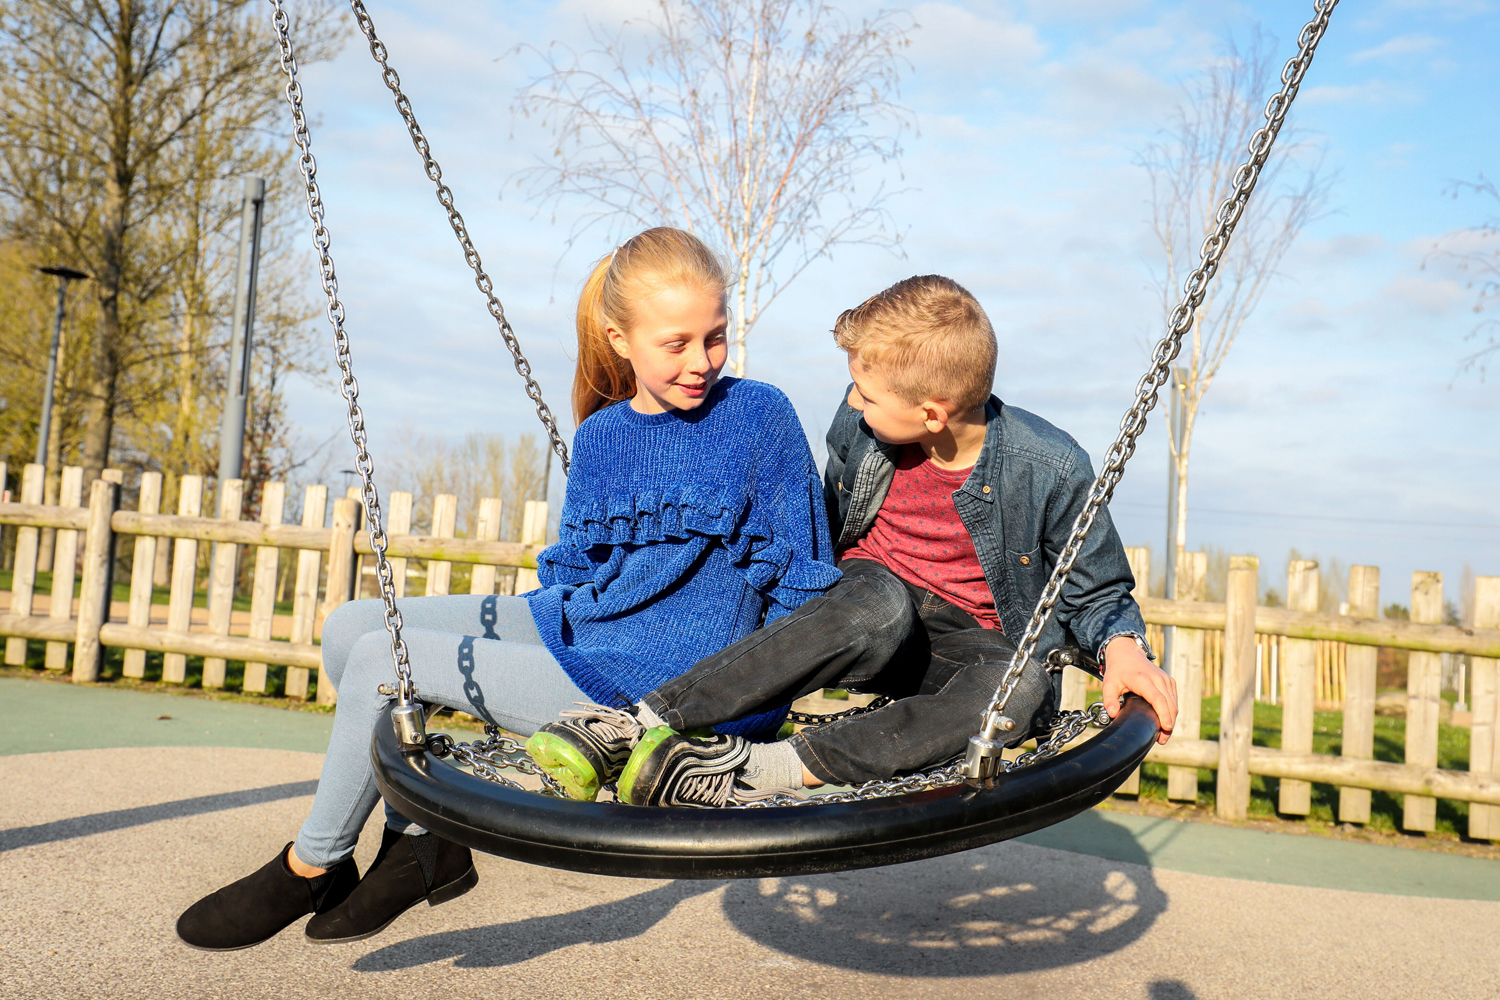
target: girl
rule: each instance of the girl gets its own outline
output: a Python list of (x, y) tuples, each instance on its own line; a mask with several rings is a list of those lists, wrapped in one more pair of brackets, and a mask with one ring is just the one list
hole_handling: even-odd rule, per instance
[[(770, 385), (719, 376), (727, 355), (726, 273), (713, 252), (689, 233), (660, 227), (640, 233), (597, 264), (581, 295), (577, 316), (579, 350), (572, 402), (578, 426), (558, 541), (537, 558), (541, 588), (522, 597), (452, 596), (399, 601), (415, 684), (422, 700), (462, 710), (527, 736), (574, 703), (599, 703), (594, 712), (629, 706), (657, 685), (820, 593), (837, 580), (818, 477), (801, 427), (787, 397)], [(388, 698), (377, 689), (393, 677), (380, 600), (346, 603), (327, 618), (322, 637), (324, 676), (341, 694), (314, 806), (295, 841), (259, 870), (195, 903), (178, 919), (178, 936), (194, 947), (224, 951), (258, 944), (310, 912), (306, 936), (318, 944), (355, 940), (375, 934), (422, 898), (434, 905), (463, 894), (478, 882), (469, 850), (425, 832), (389, 809), (381, 849), (361, 880), (352, 859), (357, 837), (377, 801), (368, 749), (375, 719)], [(740, 732), (775, 731), (783, 709), (740, 722)]]

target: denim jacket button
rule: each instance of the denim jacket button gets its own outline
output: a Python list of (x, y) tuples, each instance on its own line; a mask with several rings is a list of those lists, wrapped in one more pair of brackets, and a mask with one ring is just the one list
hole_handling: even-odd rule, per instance
[(991, 487), (987, 485), (982, 488), (982, 492), (987, 494), (991, 492)]
[(1019, 560), (1022, 565), (1029, 565), (1030, 561), (1029, 556), (1022, 555)]

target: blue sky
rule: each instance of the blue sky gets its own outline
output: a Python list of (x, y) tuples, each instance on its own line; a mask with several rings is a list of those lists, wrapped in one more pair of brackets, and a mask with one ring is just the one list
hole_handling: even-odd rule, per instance
[[(1445, 193), (1453, 181), (1500, 174), (1500, 4), (1483, 0), (1345, 2), (1339, 8), (1293, 114), (1297, 128), (1323, 143), (1335, 181), (1329, 214), (1305, 232), (1207, 397), (1194, 442), (1189, 541), (1262, 556), (1264, 585), (1281, 587), (1288, 549), (1382, 567), (1382, 600), (1407, 603), (1412, 570), (1440, 570), (1455, 601), (1462, 569), (1500, 575), (1500, 380), (1460, 372), (1474, 293), (1431, 252), (1437, 241), (1500, 207)], [(903, 256), (855, 246), (813, 266), (765, 316), (752, 339), (751, 374), (784, 387), (816, 442), (847, 382), (843, 357), (826, 333), (840, 310), (910, 273), (945, 272), (971, 288), (989, 311), (1002, 344), (997, 394), (1070, 430), (1096, 458), (1107, 448), (1160, 327), (1146, 179), (1136, 159), (1179, 99), (1181, 81), (1258, 21), (1287, 56), (1311, 3), (1052, 2), (921, 4), (902, 99), (919, 121), (903, 162), (904, 190), (889, 206), (906, 231)], [(352, 42), (335, 62), (306, 69), (305, 96), (319, 117), (313, 135), (377, 462), (403, 427), (455, 438), (474, 430), (514, 433), (533, 429), (528, 405), (364, 46)], [(566, 412), (572, 365), (571, 305), (589, 258), (609, 248), (590, 244), (563, 255), (569, 219), (538, 212), (503, 184), (547, 145), (545, 135), (509, 114), (514, 92), (538, 66), (514, 46), (581, 39), (586, 19), (614, 24), (644, 9), (632, 0), (563, 0), (559, 4), (379, 3), (371, 11), (555, 411)], [(1125, 542), (1163, 549), (1166, 452), (1159, 410), (1112, 506)], [(336, 396), (310, 390), (298, 396), (294, 412), (309, 441), (326, 439), (342, 422)]]

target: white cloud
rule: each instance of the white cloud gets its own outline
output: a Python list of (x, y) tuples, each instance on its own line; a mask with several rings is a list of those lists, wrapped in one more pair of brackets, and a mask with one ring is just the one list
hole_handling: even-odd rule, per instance
[(1357, 84), (1339, 85), (1321, 85), (1303, 88), (1298, 99), (1299, 103), (1306, 106), (1350, 105), (1368, 107), (1386, 107), (1394, 105), (1411, 105), (1421, 103), (1424, 98), (1412, 89), (1377, 79), (1372, 79)]
[(1423, 54), (1433, 51), (1444, 44), (1443, 40), (1429, 35), (1403, 35), (1391, 39), (1377, 46), (1357, 52), (1349, 57), (1349, 62), (1360, 63), (1375, 59)]
[(1013, 78), (1033, 67), (1046, 52), (1034, 26), (1002, 18), (985, 18), (970, 9), (943, 3), (923, 3), (911, 11), (920, 28), (913, 36), (909, 55), (918, 73), (942, 78), (963, 77), (977, 82)]

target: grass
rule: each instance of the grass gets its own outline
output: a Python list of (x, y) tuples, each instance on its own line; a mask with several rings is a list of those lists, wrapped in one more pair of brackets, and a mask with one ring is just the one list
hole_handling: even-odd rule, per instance
[[(51, 593), (53, 574), (49, 572), (38, 572), (33, 592), (39, 595)], [(130, 591), (129, 583), (117, 581), (112, 586), (112, 601), (128, 603)], [(248, 612), (251, 606), (251, 594), (239, 593), (238, 588), (232, 602), (232, 610)], [(170, 599), (170, 587), (153, 587), (151, 604), (166, 606)], [(0, 570), (0, 591), (11, 591), (13, 573), (9, 570)], [(207, 609), (207, 589), (201, 589), (194, 592), (193, 607)], [(274, 606), (274, 614), (287, 615), (292, 614), (292, 601), (279, 601)], [(81, 579), (75, 577), (72, 597), (77, 598), (81, 592)]]
[[(1311, 792), (1311, 811), (1308, 817), (1280, 817), (1276, 809), (1280, 780), (1252, 774), (1249, 813), (1251, 820), (1285, 820), (1304, 825), (1316, 832), (1328, 832), (1337, 826), (1337, 787), (1314, 782)], [(1374, 759), (1398, 764), (1404, 760), (1405, 718), (1379, 716), (1375, 718)], [(1439, 728), (1438, 767), (1466, 771), (1469, 754), (1470, 730), (1442, 723)], [(1370, 822), (1365, 829), (1376, 834), (1407, 836), (1400, 828), (1403, 796), (1373, 791)], [(1449, 841), (1461, 840), (1467, 828), (1468, 803), (1439, 798), (1436, 813), (1436, 832), (1430, 836)], [(1342, 711), (1316, 711), (1314, 719), (1313, 752), (1339, 754), (1342, 747)], [(1257, 702), (1254, 707), (1254, 745), (1280, 748), (1282, 707)], [(1143, 765), (1139, 802), (1167, 804), (1167, 765), (1148, 763)], [(1215, 805), (1214, 771), (1199, 769), (1197, 802), (1185, 807), (1211, 813)], [(1218, 739), (1221, 701), (1218, 696), (1203, 699), (1201, 735), (1203, 739)]]

